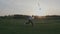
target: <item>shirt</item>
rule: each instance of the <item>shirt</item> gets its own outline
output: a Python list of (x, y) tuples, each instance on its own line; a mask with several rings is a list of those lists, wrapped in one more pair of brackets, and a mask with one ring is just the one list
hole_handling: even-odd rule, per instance
[(28, 19), (31, 20), (33, 19), (32, 16), (29, 16)]

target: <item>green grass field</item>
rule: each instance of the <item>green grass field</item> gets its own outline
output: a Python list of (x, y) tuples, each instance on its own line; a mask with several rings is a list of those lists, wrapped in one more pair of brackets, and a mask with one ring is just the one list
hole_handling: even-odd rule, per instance
[(20, 19), (0, 19), (0, 34), (60, 34), (60, 20), (33, 20), (34, 24), (34, 27), (31, 26), (31, 24), (23, 24), (28, 20)]

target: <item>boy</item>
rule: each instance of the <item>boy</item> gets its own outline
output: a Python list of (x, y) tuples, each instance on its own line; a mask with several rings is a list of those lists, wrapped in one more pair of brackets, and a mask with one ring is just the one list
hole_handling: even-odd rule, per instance
[(31, 23), (33, 27), (33, 21), (31, 20), (35, 17), (31, 16), (28, 16), (28, 22), (26, 22), (26, 24), (30, 24)]

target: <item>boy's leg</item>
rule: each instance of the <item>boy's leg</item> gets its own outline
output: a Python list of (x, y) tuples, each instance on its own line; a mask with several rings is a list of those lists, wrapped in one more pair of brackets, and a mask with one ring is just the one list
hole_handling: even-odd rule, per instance
[(28, 24), (30, 23), (30, 21), (29, 19), (28, 22), (25, 23)]
[(30, 21), (28, 22), (32, 24), (33, 27), (33, 23), (31, 19)]
[(33, 27), (34, 25), (32, 21), (33, 20), (27, 20), (29, 21), (25, 23), (28, 24), (30, 24), (31, 23)]

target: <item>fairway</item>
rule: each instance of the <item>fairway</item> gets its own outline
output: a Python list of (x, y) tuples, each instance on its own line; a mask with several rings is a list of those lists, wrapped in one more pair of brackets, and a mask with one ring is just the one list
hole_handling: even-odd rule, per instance
[(60, 34), (60, 20), (33, 20), (34, 24), (34, 27), (31, 26), (31, 24), (23, 24), (28, 20), (22, 19), (1, 19), (0, 22), (0, 34)]

